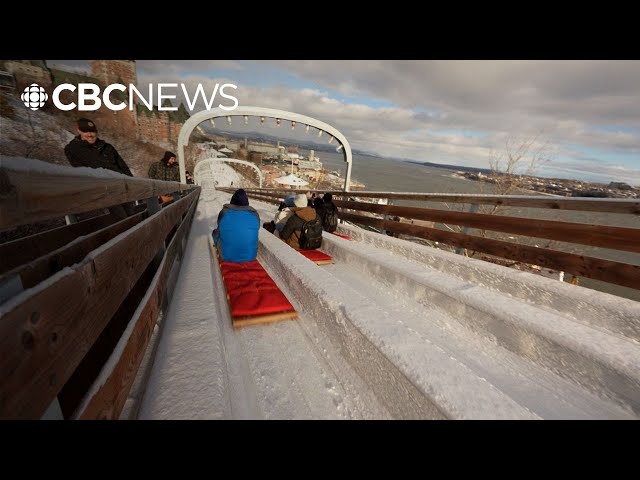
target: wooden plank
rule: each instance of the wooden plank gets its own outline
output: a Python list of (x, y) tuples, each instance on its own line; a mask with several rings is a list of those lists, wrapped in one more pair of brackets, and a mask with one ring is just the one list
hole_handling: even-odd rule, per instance
[(80, 236), (85, 235), (104, 228), (115, 223), (116, 219), (110, 214), (92, 218), (84, 221), (36, 234), (23, 238), (0, 244), (0, 274), (8, 271), (49, 253), (71, 242)]
[(124, 235), (113, 239), (85, 258), (81, 263), (57, 273), (44, 285), (29, 290), (0, 306), (0, 377), (3, 381), (0, 397), (0, 419), (38, 419), (68, 379), (162, 245), (167, 234), (196, 197), (199, 191), (195, 191), (175, 204), (155, 214)]
[[(605, 212), (640, 215), (640, 200), (636, 199), (565, 197), (559, 197), (544, 195), (533, 196), (517, 195), (456, 194), (407, 192), (408, 193), (355, 191), (348, 192), (340, 191), (327, 191), (336, 197), (384, 198), (393, 199), (416, 200), (435, 202), (468, 203), (538, 208), (566, 210)], [(305, 193), (313, 190), (303, 189), (262, 189), (253, 188), (244, 190), (248, 193)]]
[(317, 264), (317, 265), (321, 265), (334, 264), (336, 260), (332, 259), (328, 259), (326, 260), (317, 260), (313, 262)]
[(67, 175), (15, 170), (1, 167), (8, 182), (0, 193), (0, 229), (26, 224), (57, 217), (94, 210), (176, 191), (184, 191), (201, 188), (175, 182), (169, 182), (124, 176), (109, 178), (94, 177), (69, 166)]
[(557, 270), (575, 275), (599, 280), (640, 290), (640, 266), (626, 264), (608, 260), (518, 244), (429, 228), (346, 213), (342, 213), (341, 218), (355, 223), (373, 226), (382, 229), (397, 233), (405, 234), (463, 248), (474, 250), (500, 257)]
[(232, 317), (232, 324), (234, 328), (239, 328), (245, 326), (263, 324), (272, 323), (283, 320), (290, 319), (294, 319), (298, 317), (298, 313), (294, 311), (293, 311), (264, 315), (260, 316), (240, 317)]
[(418, 219), (465, 226), (485, 230), (489, 230), (592, 246), (640, 253), (640, 229), (634, 228), (581, 224), (567, 222), (475, 213), (455, 212), (443, 210), (425, 208), (372, 204), (364, 202), (336, 201), (336, 206), (343, 208)]
[(138, 213), (119, 222), (85, 236), (77, 238), (67, 245), (12, 270), (0, 277), (0, 284), (7, 278), (14, 275), (19, 275), (24, 289), (31, 288), (65, 267), (81, 261), (88, 253), (142, 221), (147, 216), (143, 213)]
[(180, 225), (170, 244), (145, 297), (145, 301), (138, 316), (133, 318), (115, 350), (117, 358), (113, 358), (113, 367), (105, 367), (95, 382), (75, 417), (81, 419), (118, 419), (126, 401), (147, 348), (167, 291), (167, 282), (175, 259), (182, 250), (182, 241), (189, 233), (197, 202), (193, 201), (184, 220)]

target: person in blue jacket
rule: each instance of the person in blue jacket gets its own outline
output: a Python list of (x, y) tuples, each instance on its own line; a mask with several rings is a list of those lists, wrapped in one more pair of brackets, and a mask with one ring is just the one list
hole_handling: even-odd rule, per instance
[(239, 189), (233, 195), (229, 204), (224, 205), (218, 216), (217, 227), (212, 233), (214, 244), (219, 247), (220, 256), (223, 261), (238, 262), (246, 262), (255, 260), (257, 256), (258, 240), (260, 221), (257, 211), (249, 205), (248, 197), (244, 189)]

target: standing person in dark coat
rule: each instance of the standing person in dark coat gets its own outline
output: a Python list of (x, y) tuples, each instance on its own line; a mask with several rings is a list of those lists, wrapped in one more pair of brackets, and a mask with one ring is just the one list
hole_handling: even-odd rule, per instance
[[(97, 128), (94, 122), (85, 118), (80, 118), (77, 122), (77, 131), (78, 135), (72, 139), (70, 143), (65, 146), (64, 151), (69, 163), (74, 167), (102, 168), (114, 171), (129, 176), (134, 177), (126, 163), (112, 145), (97, 137)], [(121, 205), (117, 205), (108, 208), (112, 215), (119, 220), (121, 220), (134, 213), (134, 205), (132, 201)]]
[(150, 167), (148, 171), (148, 177), (151, 179), (167, 181), (180, 182), (180, 169), (177, 160), (176, 155), (170, 151), (166, 151), (163, 157), (160, 161), (154, 162)]
[[(166, 151), (162, 159), (156, 162), (152, 163), (148, 170), (148, 177), (151, 179), (166, 181), (180, 182), (180, 171), (176, 156), (175, 154), (169, 151)], [(159, 199), (161, 203), (167, 202), (173, 199), (173, 195), (161, 195)]]
[(104, 168), (133, 177), (133, 175), (129, 168), (117, 151), (112, 145), (97, 137), (97, 127), (93, 122), (85, 118), (80, 118), (77, 123), (77, 130), (78, 134), (64, 149), (65, 153), (70, 164), (74, 167)]

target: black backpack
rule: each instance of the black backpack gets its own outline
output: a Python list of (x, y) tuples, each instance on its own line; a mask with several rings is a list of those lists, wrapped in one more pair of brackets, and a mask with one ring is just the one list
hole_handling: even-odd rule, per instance
[(332, 206), (326, 206), (325, 209), (325, 214), (323, 218), (323, 227), (326, 232), (333, 233), (337, 228), (338, 224), (338, 220), (337, 209)]
[(319, 248), (322, 243), (322, 236), (323, 226), (317, 213), (316, 216), (313, 220), (306, 221), (301, 228), (301, 234), (299, 240), (300, 249), (305, 250), (311, 250)]

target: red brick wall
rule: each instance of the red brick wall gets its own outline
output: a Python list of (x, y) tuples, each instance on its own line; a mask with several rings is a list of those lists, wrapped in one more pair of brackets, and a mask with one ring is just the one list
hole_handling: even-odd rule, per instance
[[(137, 137), (143, 139), (150, 141), (167, 142), (177, 142), (180, 130), (182, 125), (169, 121), (167, 112), (162, 112), (158, 115), (137, 114), (126, 109), (131, 118), (123, 119), (127, 124), (131, 124), (132, 128), (136, 129)], [(137, 85), (137, 74), (135, 62), (127, 60), (96, 60), (91, 63), (91, 75), (106, 85), (116, 83), (120, 80), (126, 85), (131, 84)]]
[(118, 83), (119, 79), (126, 85), (131, 84), (137, 85), (137, 75), (135, 62), (128, 60), (96, 60), (91, 63), (91, 75), (106, 85), (114, 83)]

